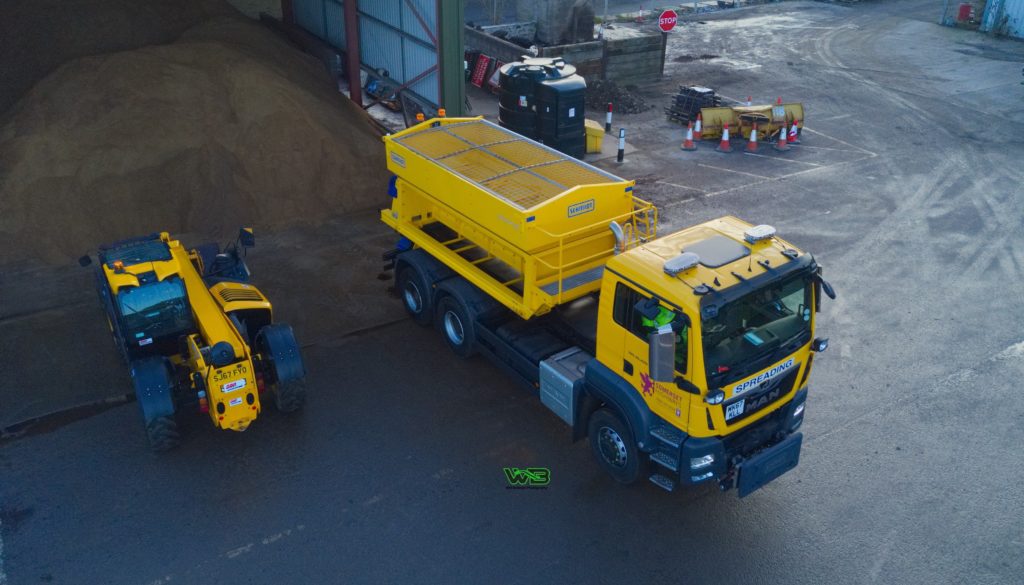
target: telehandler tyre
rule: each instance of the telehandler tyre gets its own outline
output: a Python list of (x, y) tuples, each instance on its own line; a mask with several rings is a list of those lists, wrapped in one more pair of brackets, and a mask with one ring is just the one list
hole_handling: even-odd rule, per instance
[(147, 436), (151, 450), (155, 452), (161, 452), (176, 448), (180, 443), (180, 436), (177, 425), (173, 417), (165, 416), (152, 420), (146, 427)]
[(306, 393), (305, 385), (303, 380), (294, 380), (287, 382), (274, 384), (273, 392), (276, 408), (280, 411), (286, 413), (297, 411), (304, 405)]
[(174, 399), (175, 384), (169, 361), (162, 357), (150, 357), (135, 361), (130, 364), (131, 375), (136, 397), (151, 449), (156, 452), (165, 451), (180, 444), (180, 436), (174, 416), (176, 411)]
[(303, 380), (305, 371), (298, 345), (291, 327), (285, 324), (277, 323), (262, 328), (257, 335), (256, 344), (266, 368), (267, 381), (274, 396), (276, 407), (283, 412), (294, 412), (303, 406), (305, 397), (305, 386)]

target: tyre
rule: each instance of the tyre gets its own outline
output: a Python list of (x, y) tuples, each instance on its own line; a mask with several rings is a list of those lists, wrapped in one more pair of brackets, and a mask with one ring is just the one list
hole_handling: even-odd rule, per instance
[(274, 385), (273, 393), (276, 407), (280, 412), (289, 413), (301, 409), (305, 402), (306, 390), (303, 380), (293, 380), (288, 382), (280, 383)]
[(147, 436), (151, 450), (155, 452), (162, 452), (172, 449), (180, 444), (180, 436), (177, 425), (173, 417), (168, 416), (164, 416), (153, 419), (146, 426), (146, 430)]
[(405, 265), (398, 274), (396, 281), (396, 290), (402, 300), (405, 309), (415, 322), (423, 326), (430, 326), (433, 316), (433, 312), (430, 301), (430, 290), (419, 271), (411, 266)]
[(469, 312), (459, 300), (450, 295), (444, 295), (438, 303), (435, 319), (445, 340), (454, 353), (460, 357), (467, 358), (473, 355), (476, 351), (475, 326)]
[(643, 471), (642, 458), (631, 431), (618, 415), (608, 408), (597, 410), (591, 417), (588, 426), (588, 432), (592, 451), (600, 466), (617, 481), (623, 484), (631, 484), (639, 479)]

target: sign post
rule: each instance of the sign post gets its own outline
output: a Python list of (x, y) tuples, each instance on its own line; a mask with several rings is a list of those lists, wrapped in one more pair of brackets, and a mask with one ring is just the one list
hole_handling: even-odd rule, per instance
[(667, 40), (668, 34), (676, 26), (678, 17), (676, 11), (669, 9), (665, 9), (660, 15), (658, 19), (658, 25), (662, 33), (661, 75), (664, 74), (665, 55), (667, 50)]

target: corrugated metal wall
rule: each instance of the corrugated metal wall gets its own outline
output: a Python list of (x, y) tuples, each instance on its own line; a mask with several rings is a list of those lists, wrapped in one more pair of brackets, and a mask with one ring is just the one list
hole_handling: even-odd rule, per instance
[(1012, 36), (1018, 38), (1024, 38), (1024, 0), (988, 0), (982, 20), (981, 30), (998, 34)]
[[(408, 88), (427, 101), (436, 105), (440, 102), (439, 90), (438, 51), (434, 40), (437, 36), (437, 6), (435, 0), (357, 0), (359, 21), (360, 61), (363, 66), (374, 70), (385, 69), (391, 78), (403, 84), (416, 79)], [(348, 0), (293, 0), (296, 23), (306, 30), (341, 50), (346, 50), (343, 2)]]

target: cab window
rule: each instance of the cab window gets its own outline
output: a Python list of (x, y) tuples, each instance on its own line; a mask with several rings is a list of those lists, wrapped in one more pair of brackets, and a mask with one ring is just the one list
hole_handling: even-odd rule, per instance
[[(638, 304), (651, 298), (626, 284), (619, 282), (616, 287), (613, 311), (613, 320), (619, 325), (646, 343), (650, 334), (655, 331), (662, 322), (671, 322), (674, 314), (668, 306), (661, 305), (661, 313), (657, 319), (647, 319), (636, 308)], [(684, 325), (678, 333), (676, 340), (676, 368), (678, 372), (685, 374), (687, 366), (688, 348), (688, 326)]]

